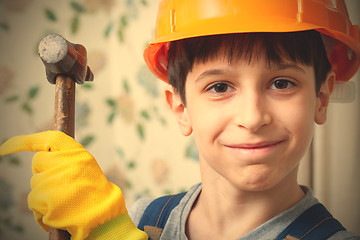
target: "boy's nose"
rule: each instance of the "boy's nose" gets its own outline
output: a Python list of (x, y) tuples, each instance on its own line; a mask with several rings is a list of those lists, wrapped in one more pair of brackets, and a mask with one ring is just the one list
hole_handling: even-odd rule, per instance
[(259, 93), (247, 93), (239, 97), (236, 110), (233, 110), (236, 112), (235, 119), (235, 123), (240, 127), (246, 128), (249, 132), (256, 132), (262, 127), (270, 124), (272, 120), (271, 116), (270, 111), (267, 107), (266, 99)]

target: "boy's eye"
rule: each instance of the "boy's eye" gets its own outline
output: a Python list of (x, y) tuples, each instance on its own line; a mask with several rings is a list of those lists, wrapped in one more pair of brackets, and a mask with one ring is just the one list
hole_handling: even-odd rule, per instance
[(270, 88), (272, 89), (281, 90), (287, 89), (292, 87), (296, 85), (292, 82), (288, 80), (284, 79), (279, 79), (277, 80), (276, 80), (272, 83)]
[(208, 88), (209, 89), (207, 90), (215, 93), (222, 94), (227, 92), (231, 90), (232, 88), (232, 87), (225, 83), (218, 83), (214, 84)]

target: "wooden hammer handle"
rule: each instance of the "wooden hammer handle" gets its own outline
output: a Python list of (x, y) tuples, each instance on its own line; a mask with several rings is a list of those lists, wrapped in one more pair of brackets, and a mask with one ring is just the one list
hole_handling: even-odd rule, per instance
[(52, 240), (69, 240), (71, 235), (66, 231), (53, 228), (50, 228), (49, 235), (49, 239)]
[(63, 75), (58, 75), (56, 79), (55, 98), (54, 121), (53, 129), (59, 131), (63, 132), (70, 136), (74, 138), (75, 129), (74, 124), (75, 126), (75, 82), (71, 77)]
[[(70, 77), (65, 75), (59, 75), (56, 77), (55, 100), (54, 123), (53, 129), (59, 131), (63, 132), (72, 137), (74, 137), (75, 129), (75, 84), (74, 80)], [(49, 234), (49, 240), (66, 240), (70, 239), (70, 235), (67, 231), (51, 228)]]

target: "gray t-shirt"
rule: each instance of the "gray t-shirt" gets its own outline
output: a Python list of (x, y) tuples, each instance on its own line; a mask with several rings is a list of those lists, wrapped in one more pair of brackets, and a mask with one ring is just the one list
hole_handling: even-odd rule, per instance
[[(319, 202), (313, 195), (311, 190), (303, 186), (302, 188), (306, 195), (303, 199), (294, 206), (263, 224), (237, 240), (270, 240), (274, 239), (292, 222), (307, 209)], [(187, 219), (193, 205), (198, 196), (201, 191), (201, 184), (197, 184), (190, 189), (180, 202), (178, 206), (174, 208), (170, 215), (167, 223), (160, 238), (162, 240), (187, 240), (187, 237), (185, 233), (185, 228)], [(136, 226), (138, 225), (143, 213), (152, 200), (147, 198), (148, 199), (141, 199), (134, 203), (129, 210), (129, 214)], [(360, 237), (348, 231), (341, 231), (328, 238), (330, 240), (360, 240)]]

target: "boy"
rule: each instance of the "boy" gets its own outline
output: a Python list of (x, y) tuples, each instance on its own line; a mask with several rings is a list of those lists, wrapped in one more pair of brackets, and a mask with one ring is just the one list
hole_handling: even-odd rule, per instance
[[(21, 150), (41, 151), (34, 156), (33, 167), (32, 191), (29, 196), (29, 207), (33, 210), (39, 224), (46, 230), (49, 226), (68, 230), (74, 239), (83, 239), (89, 235), (89, 239), (147, 239), (146, 235), (134, 227), (145, 230), (152, 239), (360, 239), (346, 230), (316, 200), (309, 189), (298, 185), (297, 176), (299, 161), (311, 143), (314, 122), (322, 125), (326, 120), (326, 111), (335, 80), (348, 80), (359, 68), (360, 49), (358, 29), (349, 24), (333, 24), (338, 23), (348, 23), (344, 1), (244, 1), (196, 0), (188, 1), (162, 0), (159, 6), (156, 39), (145, 51), (144, 56), (150, 70), (157, 76), (171, 85), (166, 91), (166, 99), (178, 122), (183, 136), (193, 134), (199, 151), (201, 183), (191, 188), (187, 193), (157, 200), (139, 200), (132, 208), (128, 216), (120, 190), (106, 180), (93, 157), (72, 139), (58, 132), (48, 132), (13, 138), (2, 146), (0, 153), (5, 154)], [(337, 19), (327, 21), (330, 16)]]

